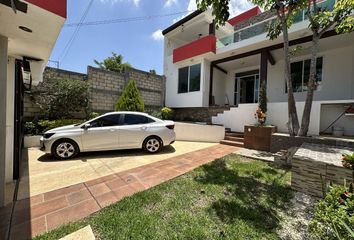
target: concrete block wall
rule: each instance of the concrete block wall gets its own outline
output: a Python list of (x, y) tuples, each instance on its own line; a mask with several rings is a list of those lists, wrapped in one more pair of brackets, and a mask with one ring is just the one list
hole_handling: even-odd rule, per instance
[[(116, 102), (130, 79), (135, 80), (138, 88), (144, 100), (146, 112), (151, 112), (159, 110), (164, 106), (165, 92), (165, 77), (135, 69), (132, 69), (128, 72), (123, 74), (96, 68), (89, 66), (86, 74), (79, 73), (47, 67), (44, 74), (44, 81), (37, 86), (33, 86), (33, 90), (40, 91), (46, 83), (46, 80), (51, 79), (59, 80), (66, 79), (88, 81), (90, 85), (89, 91), (90, 111), (102, 113), (113, 111)], [(25, 94), (24, 103), (24, 117), (30, 120), (30, 119), (40, 115), (40, 109), (33, 101), (31, 94)], [(81, 117), (84, 118), (83, 114)]]

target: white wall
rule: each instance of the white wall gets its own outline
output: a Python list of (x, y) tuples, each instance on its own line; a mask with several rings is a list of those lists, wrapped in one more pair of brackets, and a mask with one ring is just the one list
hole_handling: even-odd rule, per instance
[[(349, 106), (345, 104), (341, 105), (335, 104), (337, 105), (321, 105), (321, 110), (320, 131), (323, 131), (345, 111), (345, 106)], [(333, 126), (339, 127), (343, 127), (344, 129), (344, 135), (353, 136), (354, 136), (354, 116), (342, 116)], [(332, 128), (330, 128), (325, 132), (328, 133), (332, 133)]]
[[(316, 91), (314, 97), (315, 101), (352, 99), (354, 95), (354, 90), (353, 86), (354, 78), (353, 68), (354, 64), (353, 46), (349, 47), (335, 49), (319, 52), (318, 56), (323, 56), (323, 68), (322, 85), (321, 89)], [(278, 60), (274, 66), (269, 65), (268, 70), (268, 98), (269, 102), (283, 102), (287, 101), (287, 94), (285, 93), (284, 68), (284, 60)], [(297, 101), (304, 101), (306, 98), (306, 92), (302, 92), (300, 93), (294, 93), (295, 97)], [(310, 58), (309, 54), (304, 56), (296, 57), (291, 61), (296, 61)]]
[(6, 169), (6, 175), (5, 173), (6, 182), (9, 182), (13, 180), (13, 157), (14, 135), (14, 105), (15, 77), (15, 58), (9, 57), (7, 69), (7, 92), (6, 96), (7, 100), (6, 105), (7, 103), (6, 118), (6, 152), (5, 150), (6, 157), (6, 161), (5, 165)]
[[(243, 132), (245, 125), (258, 123), (254, 117), (254, 114), (258, 105), (259, 104), (241, 104), (237, 107), (231, 108), (231, 109), (212, 118), (212, 123), (217, 124), (223, 124), (227, 128), (231, 128), (232, 131), (239, 132)], [(287, 126), (288, 118), (288, 109), (286, 101), (281, 103), (268, 103), (267, 124), (271, 124), (277, 126), (279, 132), (288, 132)], [(309, 131), (309, 135), (318, 135), (320, 130), (320, 122), (321, 102), (313, 102), (313, 104), (310, 122)], [(304, 106), (304, 102), (298, 102), (297, 106), (299, 121), (301, 121), (302, 113)]]
[(209, 142), (213, 142), (217, 143), (224, 139), (225, 135), (225, 128), (222, 126), (194, 124), (176, 122), (175, 124), (176, 140), (181, 141), (188, 141)]

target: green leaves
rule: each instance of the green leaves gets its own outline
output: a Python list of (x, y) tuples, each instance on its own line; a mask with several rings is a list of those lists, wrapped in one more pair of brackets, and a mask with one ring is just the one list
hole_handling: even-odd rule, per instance
[(87, 82), (81, 80), (55, 79), (47, 79), (39, 91), (34, 92), (34, 102), (40, 107), (41, 113), (45, 117), (49, 119), (61, 119), (70, 117), (74, 113), (82, 111), (87, 110), (88, 106), (88, 88), (89, 86)]
[(115, 109), (117, 111), (131, 111), (144, 112), (144, 102), (142, 98), (134, 80), (130, 80), (126, 87), (125, 88), (122, 94), (119, 98), (116, 104)]
[(205, 11), (206, 10), (211, 6), (212, 8), (212, 13), (214, 17), (215, 15), (215, 22), (216, 26), (220, 26), (225, 24), (228, 20), (230, 16), (229, 12), (229, 8), (228, 3), (229, 5), (229, 0), (197, 0), (197, 3), (198, 9)]
[(133, 68), (132, 67), (129, 63), (123, 63), (123, 56), (119, 54), (119, 55), (113, 52), (112, 51), (112, 56), (105, 59), (101, 62), (94, 60), (95, 64), (99, 66), (102, 69), (122, 73), (126, 72), (129, 68)]

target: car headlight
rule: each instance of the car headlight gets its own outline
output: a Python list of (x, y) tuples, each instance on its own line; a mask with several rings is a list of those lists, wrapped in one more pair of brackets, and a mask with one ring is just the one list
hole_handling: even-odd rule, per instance
[(44, 139), (48, 139), (56, 133), (45, 133), (43, 136)]

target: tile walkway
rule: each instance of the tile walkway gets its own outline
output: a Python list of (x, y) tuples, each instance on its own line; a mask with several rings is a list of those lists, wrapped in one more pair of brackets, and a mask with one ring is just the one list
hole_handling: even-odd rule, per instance
[[(234, 152), (240, 148), (224, 145), (217, 145), (208, 148), (184, 154), (164, 160), (111, 175), (77, 184), (64, 188), (41, 194), (25, 199), (20, 200), (16, 202), (12, 220), (11, 239), (26, 239), (49, 231), (69, 222), (76, 221), (96, 212), (105, 207), (137, 192), (145, 190), (190, 171), (199, 166)], [(10, 214), (11, 204), (6, 208), (0, 209), (0, 238), (2, 233), (6, 232), (6, 227), (8, 223), (6, 216)]]

